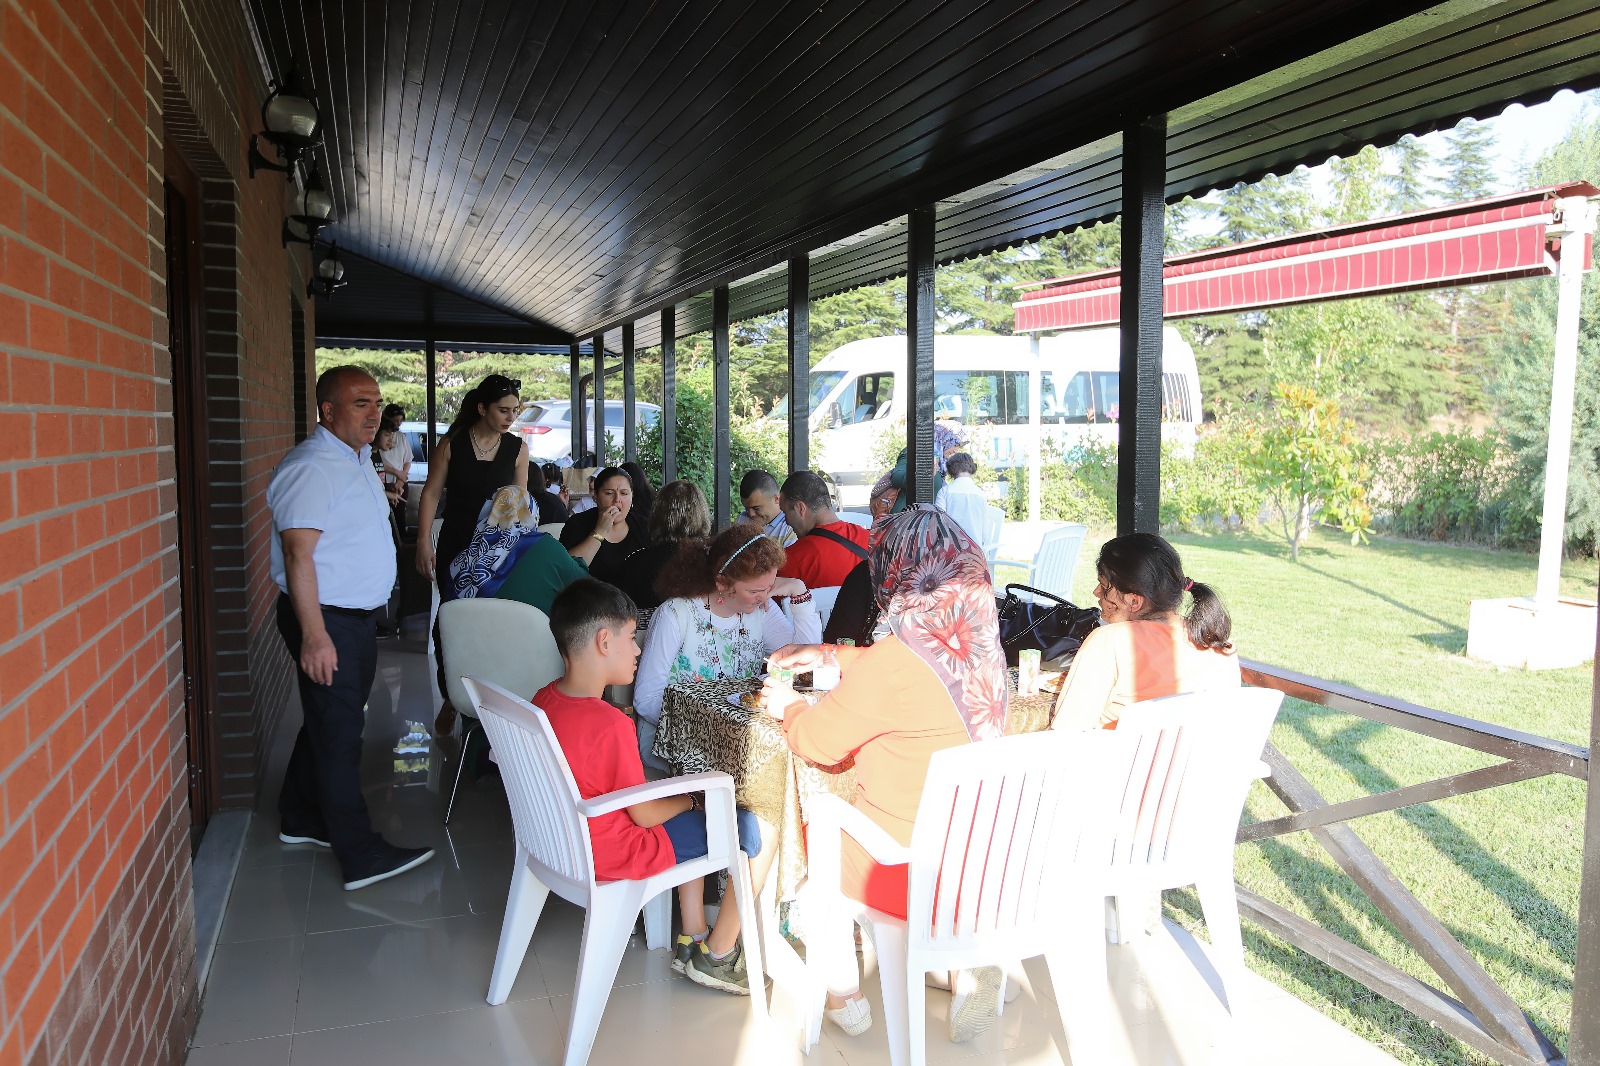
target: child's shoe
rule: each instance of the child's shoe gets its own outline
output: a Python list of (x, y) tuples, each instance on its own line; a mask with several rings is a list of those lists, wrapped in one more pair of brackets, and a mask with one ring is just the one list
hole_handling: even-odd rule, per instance
[(714, 959), (703, 941), (695, 947), (685, 969), (685, 974), (691, 982), (737, 995), (748, 996), (750, 992), (742, 942), (722, 959)]
[(674, 946), (674, 956), (671, 966), (673, 972), (684, 975), (687, 966), (695, 951), (696, 947), (701, 941), (687, 934), (680, 934), (676, 939)]
[(872, 1015), (870, 1005), (864, 996), (845, 1000), (842, 1006), (837, 1008), (825, 1008), (824, 1017), (850, 1036), (857, 1036), (867, 1031), (872, 1026)]

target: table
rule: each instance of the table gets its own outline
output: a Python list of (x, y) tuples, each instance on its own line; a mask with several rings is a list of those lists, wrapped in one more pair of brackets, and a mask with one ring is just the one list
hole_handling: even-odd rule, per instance
[[(679, 775), (714, 770), (729, 773), (735, 780), (736, 802), (778, 830), (777, 851), (768, 884), (775, 882), (779, 899), (792, 899), (806, 875), (803, 826), (809, 798), (826, 791), (853, 802), (856, 788), (853, 770), (828, 774), (791, 755), (781, 723), (762, 711), (747, 711), (728, 702), (727, 695), (757, 690), (759, 682), (753, 678), (683, 683), (666, 687), (653, 752)], [(1037, 732), (1048, 727), (1054, 712), (1054, 695), (1016, 696), (1016, 670), (1008, 671), (1012, 693), (1007, 733)]]

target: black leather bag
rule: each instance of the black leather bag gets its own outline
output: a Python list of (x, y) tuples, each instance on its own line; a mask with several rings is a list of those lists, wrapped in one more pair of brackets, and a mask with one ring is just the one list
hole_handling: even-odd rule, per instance
[[(1079, 607), (1055, 595), (1025, 585), (1007, 584), (1004, 595), (996, 597), (1001, 641), (1008, 666), (1017, 666), (1020, 650), (1039, 649), (1043, 668), (1064, 669), (1070, 665), (1083, 641), (1100, 623), (1099, 609)], [(1015, 594), (1014, 589), (1030, 592), (1035, 599), (1030, 602)]]

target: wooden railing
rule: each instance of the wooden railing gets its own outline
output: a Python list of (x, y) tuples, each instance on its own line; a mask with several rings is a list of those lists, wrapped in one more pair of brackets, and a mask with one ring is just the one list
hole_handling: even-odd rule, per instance
[(1290, 811), (1285, 816), (1241, 826), (1237, 840), (1243, 844), (1306, 829), (1438, 975), (1449, 992), (1419, 980), (1390, 963), (1247, 889), (1239, 889), (1241, 915), (1499, 1062), (1513, 1066), (1547, 1066), (1564, 1062), (1560, 1051), (1493, 978), (1346, 823), (1352, 819), (1553, 774), (1589, 779), (1589, 749), (1427, 708), (1258, 663), (1244, 662), (1245, 684), (1276, 689), (1301, 700), (1501, 758), (1494, 765), (1331, 804), (1270, 743), (1263, 756), (1273, 773), (1266, 783)]

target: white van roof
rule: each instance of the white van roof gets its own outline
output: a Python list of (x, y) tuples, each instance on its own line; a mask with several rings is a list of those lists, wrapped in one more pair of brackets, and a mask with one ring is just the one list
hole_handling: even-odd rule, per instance
[[(942, 335), (935, 337), (935, 369), (1029, 369), (1033, 364), (1030, 339), (1025, 336), (986, 336)], [(1047, 366), (1068, 362), (1088, 369), (1117, 370), (1120, 362), (1120, 332), (1115, 327), (1062, 333), (1039, 338), (1039, 361)], [(868, 373), (903, 370), (906, 358), (906, 339), (905, 335), (863, 339), (843, 345), (818, 362), (813, 371), (844, 370)], [(1169, 372), (1193, 371), (1195, 364), (1193, 350), (1173, 326), (1164, 327), (1163, 366)]]

